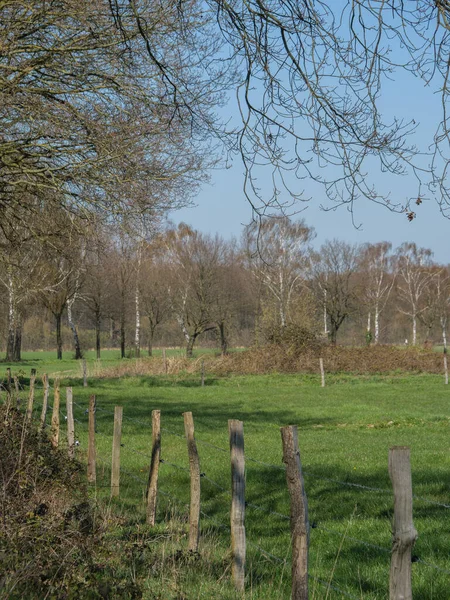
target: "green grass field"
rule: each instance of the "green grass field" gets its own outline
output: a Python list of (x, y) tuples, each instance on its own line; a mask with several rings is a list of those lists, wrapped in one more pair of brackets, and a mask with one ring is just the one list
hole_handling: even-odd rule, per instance
[[(85, 456), (87, 437), (87, 409), (89, 394), (97, 394), (97, 419), (98, 481), (92, 492), (111, 512), (114, 527), (108, 533), (120, 553), (114, 559), (121, 578), (137, 578), (147, 599), (173, 600), (205, 598), (231, 599), (238, 597), (230, 583), (229, 520), (230, 471), (227, 428), (228, 418), (244, 421), (247, 493), (246, 529), (247, 537), (247, 599), (286, 599), (290, 597), (290, 547), (288, 494), (282, 462), (280, 425), (298, 424), (300, 448), (312, 526), (310, 545), (311, 598), (344, 598), (385, 599), (388, 591), (393, 502), (387, 466), (389, 446), (406, 445), (411, 447), (414, 502), (414, 521), (419, 537), (414, 550), (413, 585), (414, 598), (447, 600), (450, 569), (450, 509), (440, 504), (450, 505), (450, 391), (440, 376), (423, 375), (355, 377), (347, 375), (328, 377), (325, 389), (320, 388), (319, 376), (281, 375), (207, 379), (204, 387), (192, 376), (147, 377), (112, 379), (89, 379), (89, 388), (82, 388), (80, 369), (70, 358), (55, 366), (53, 359), (38, 353), (28, 356), (20, 369), (28, 374), (29, 368), (70, 375), (61, 385), (73, 385), (79, 457)], [(202, 534), (199, 557), (186, 555), (189, 488), (188, 463), (182, 416), (183, 411), (193, 411), (202, 471)], [(151, 410), (161, 409), (163, 462), (160, 467), (160, 490), (157, 528), (152, 532), (145, 524), (144, 495), (148, 471), (151, 436)], [(109, 502), (110, 463), (114, 405), (124, 406), (121, 494), (120, 499)], [(121, 552), (131, 552), (133, 568), (119, 558)], [(39, 415), (42, 392), (37, 390), (35, 412)], [(118, 361), (117, 352), (110, 352), (103, 361)]]

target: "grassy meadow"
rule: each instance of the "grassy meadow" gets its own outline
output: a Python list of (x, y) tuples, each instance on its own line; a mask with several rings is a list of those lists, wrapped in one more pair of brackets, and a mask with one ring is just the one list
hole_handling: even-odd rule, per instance
[[(11, 365), (13, 372), (22, 373), (26, 385), (30, 368), (62, 377), (61, 386), (73, 386), (75, 423), (79, 457), (84, 459), (87, 445), (87, 408), (90, 393), (97, 396), (97, 485), (90, 490), (111, 523), (107, 533), (112, 551), (101, 559), (115, 572), (116, 582), (133, 580), (142, 592), (142, 598), (156, 600), (233, 599), (239, 597), (230, 583), (229, 514), (230, 470), (227, 427), (228, 418), (244, 421), (246, 464), (246, 486), (247, 581), (245, 598), (270, 600), (290, 598), (290, 561), (289, 501), (282, 461), (280, 425), (298, 424), (300, 449), (311, 523), (310, 556), (310, 596), (317, 599), (362, 598), (369, 600), (387, 598), (388, 591), (393, 501), (387, 467), (389, 446), (406, 445), (411, 447), (414, 505), (414, 524), (420, 535), (414, 549), (413, 580), (414, 598), (444, 600), (448, 598), (450, 527), (450, 502), (450, 390), (440, 375), (328, 375), (326, 388), (321, 388), (319, 375), (206, 376), (205, 387), (201, 387), (198, 375), (179, 375), (101, 378), (101, 368), (119, 364), (118, 351), (104, 352), (100, 366), (89, 354), (89, 387), (83, 389), (80, 365), (68, 357), (59, 362), (47, 353), (25, 353), (22, 365)], [(189, 492), (188, 462), (182, 414), (185, 410), (193, 413), (202, 473), (202, 533), (199, 556), (186, 553)], [(144, 497), (148, 472), (151, 437), (151, 410), (161, 409), (162, 449), (159, 483), (158, 523), (154, 531), (145, 525)], [(111, 449), (114, 405), (124, 406), (121, 458), (121, 498), (109, 500)], [(42, 391), (40, 382), (36, 393), (35, 414), (39, 417)]]

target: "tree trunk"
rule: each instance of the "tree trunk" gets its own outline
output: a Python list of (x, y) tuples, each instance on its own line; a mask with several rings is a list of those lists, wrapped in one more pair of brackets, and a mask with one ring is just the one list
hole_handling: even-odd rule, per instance
[(125, 358), (125, 349), (126, 345), (125, 334), (125, 292), (122, 288), (121, 300), (121, 304), (120, 325), (120, 336), (121, 358)]
[(62, 335), (61, 330), (62, 310), (61, 312), (54, 314), (56, 322), (56, 331), (57, 353), (57, 358), (58, 360), (62, 360)]
[(101, 357), (101, 336), (100, 338), (101, 330), (101, 313), (100, 308), (101, 307), (97, 306), (95, 312), (95, 320), (96, 342), (96, 358), (99, 360)]
[(188, 358), (192, 358), (193, 356), (193, 350), (195, 343), (197, 335), (198, 334), (193, 334), (195, 335), (190, 336), (186, 347), (186, 357)]
[(225, 325), (222, 321), (219, 325), (220, 340), (221, 352), (222, 356), (226, 355), (228, 350), (228, 340), (226, 334), (226, 329)]
[(73, 335), (75, 351), (75, 359), (77, 360), (82, 358), (82, 354), (77, 329), (73, 320), (72, 308), (76, 297), (74, 297), (67, 301), (67, 312), (69, 325), (71, 329)]
[(375, 307), (374, 324), (374, 343), (378, 345), (379, 339), (379, 310), (378, 303)]
[(6, 361), (10, 362), (14, 361), (14, 346), (15, 340), (16, 318), (16, 309), (14, 299), (14, 294), (12, 277), (9, 277), (8, 296), (8, 332), (6, 352)]
[(416, 316), (414, 313), (412, 317), (413, 321), (413, 333), (412, 344), (415, 345), (416, 345), (417, 337), (417, 321)]
[(338, 327), (332, 320), (330, 329), (328, 333), (329, 333), (329, 338), (332, 345), (335, 346), (337, 342), (337, 335)]
[(135, 294), (135, 354), (136, 358), (140, 358), (140, 347), (141, 327), (140, 304), (140, 300), (139, 287), (136, 283)]
[(21, 362), (21, 354), (22, 332), (22, 320), (20, 316), (21, 315), (17, 315), (15, 330), (14, 342), (13, 357), (14, 362)]

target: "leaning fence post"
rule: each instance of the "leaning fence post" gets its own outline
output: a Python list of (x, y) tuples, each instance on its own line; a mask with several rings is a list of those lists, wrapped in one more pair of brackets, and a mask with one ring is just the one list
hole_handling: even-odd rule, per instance
[(290, 499), (290, 515), (292, 550), (292, 600), (308, 600), (308, 556), (309, 534), (308, 512), (307, 501), (304, 486), (298, 441), (298, 434), (296, 426), (281, 427), (281, 433), (283, 449), (283, 461), (286, 465), (286, 476)]
[(147, 491), (147, 503), (146, 520), (149, 525), (154, 526), (156, 519), (156, 511), (157, 491), (159, 467), (160, 460), (161, 446), (160, 414), (160, 410), (154, 410), (152, 413), (152, 443), (151, 458)]
[(75, 433), (74, 429), (73, 406), (73, 392), (71, 386), (66, 389), (66, 404), (67, 426), (68, 452), (69, 458), (73, 459), (75, 455)]
[(325, 374), (324, 369), (323, 358), (319, 358), (319, 364), (321, 376), (321, 387), (325, 387)]
[(45, 427), (46, 417), (48, 406), (49, 386), (49, 382), (47, 374), (43, 374), (42, 378), (43, 386), (43, 400), (41, 416), (40, 421), (40, 430), (44, 430)]
[(112, 451), (111, 483), (111, 497), (119, 497), (120, 473), (120, 457), (121, 439), (123, 407), (119, 406), (115, 406), (114, 415), (114, 427)]
[(95, 435), (95, 421), (96, 399), (96, 395), (91, 395), (89, 403), (89, 411), (88, 434), (88, 453), (87, 476), (89, 483), (96, 483), (96, 458)]
[(198, 548), (200, 528), (200, 506), (201, 484), (200, 464), (199, 457), (194, 435), (194, 425), (192, 412), (183, 413), (185, 432), (187, 442), (190, 470), (190, 516), (189, 520), (190, 524), (188, 549), (197, 553)]
[(232, 576), (236, 589), (240, 591), (244, 591), (245, 580), (246, 541), (245, 528), (245, 470), (244, 441), (243, 422), (238, 420), (228, 420), (229, 431), (231, 462), (231, 474), (232, 490), (231, 513), (230, 517), (231, 529), (232, 565)]
[(393, 535), (390, 575), (390, 600), (412, 600), (411, 563), (411, 552), (418, 534), (413, 525), (412, 498), (412, 480), (410, 462), (410, 451), (408, 447), (399, 446), (389, 449), (389, 473), (393, 487), (394, 497), (394, 512)]
[(34, 391), (36, 375), (36, 369), (31, 369), (30, 381), (30, 385), (28, 401), (26, 415), (27, 422), (30, 422), (32, 418), (32, 414), (34, 399)]
[(54, 394), (53, 409), (51, 423), (51, 442), (54, 448), (57, 448), (59, 444), (60, 417), (59, 415), (60, 407), (60, 384), (59, 379), (55, 379), (54, 384)]

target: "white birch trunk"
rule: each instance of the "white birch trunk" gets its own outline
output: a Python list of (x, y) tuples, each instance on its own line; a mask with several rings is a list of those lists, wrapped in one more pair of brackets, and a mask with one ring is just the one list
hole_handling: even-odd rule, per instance
[(413, 320), (413, 331), (412, 344), (415, 345), (416, 345), (417, 335), (417, 323), (416, 314), (413, 314), (412, 318)]
[(323, 292), (324, 297), (323, 304), (323, 310), (324, 330), (324, 336), (327, 336), (329, 332), (328, 330), (327, 321), (327, 305), (326, 307), (327, 301), (327, 292), (325, 289)]
[(374, 324), (374, 343), (378, 345), (379, 339), (379, 309), (378, 302), (375, 307)]
[(142, 258), (142, 243), (140, 243), (138, 249), (136, 278), (135, 293), (135, 352), (136, 358), (140, 358), (140, 353), (141, 327), (140, 300), (140, 294), (139, 283), (141, 270)]

